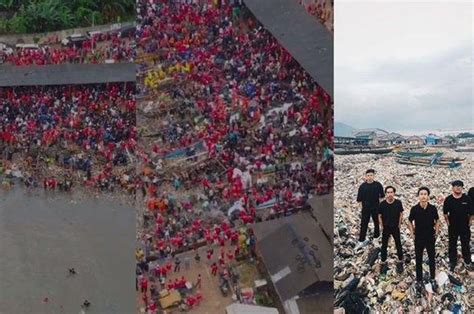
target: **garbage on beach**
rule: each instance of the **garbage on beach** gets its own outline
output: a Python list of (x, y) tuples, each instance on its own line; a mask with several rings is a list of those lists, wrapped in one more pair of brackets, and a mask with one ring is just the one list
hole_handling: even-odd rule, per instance
[[(464, 193), (474, 185), (474, 156), (464, 153), (457, 153), (446, 150), (451, 155), (467, 158), (461, 167), (455, 169), (397, 164), (392, 155), (335, 155), (335, 174), (334, 178), (335, 194), (334, 206), (335, 214), (335, 257), (334, 264), (335, 306), (339, 313), (351, 313), (368, 311), (376, 313), (411, 312), (425, 311), (435, 313), (452, 312), (463, 313), (472, 311), (473, 302), (474, 280), (463, 265), (459, 242), (458, 253), (458, 264), (454, 273), (449, 270), (447, 226), (442, 213), (442, 199), (451, 194), (451, 181), (458, 179), (464, 181)], [(429, 282), (428, 254), (424, 253), (423, 262), (424, 282), (421, 297), (417, 299), (415, 285), (415, 256), (414, 243), (405, 224), (401, 225), (401, 240), (404, 253), (404, 270), (402, 274), (396, 273), (397, 256), (393, 239), (389, 239), (387, 264), (388, 268), (387, 274), (382, 276), (379, 249), (381, 245), (381, 237), (372, 240), (373, 222), (369, 223), (368, 234), (369, 244), (356, 252), (360, 226), (360, 210), (356, 201), (358, 187), (363, 181), (365, 171), (370, 168), (376, 169), (375, 180), (381, 182), (383, 186), (391, 185), (396, 188), (396, 198), (401, 199), (404, 209), (403, 218), (407, 218), (411, 207), (417, 203), (417, 191), (420, 186), (427, 186), (431, 189), (430, 202), (437, 207), (441, 225), (440, 232), (435, 244), (436, 256), (436, 290)]]

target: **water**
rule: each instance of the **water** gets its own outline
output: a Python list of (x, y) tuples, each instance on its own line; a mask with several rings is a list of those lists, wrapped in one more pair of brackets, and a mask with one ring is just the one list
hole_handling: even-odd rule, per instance
[[(82, 195), (77, 192), (73, 195), (39, 190), (29, 191), (17, 187), (9, 191), (0, 190), (0, 313), (82, 313), (81, 305), (86, 298), (92, 303), (85, 313), (133, 313), (135, 308), (135, 267), (134, 254), (135, 232), (135, 211), (133, 206), (122, 204), (117, 200), (107, 197), (99, 199), (90, 194)], [(70, 277), (67, 270), (73, 266), (78, 274)], [(42, 302), (47, 297), (50, 301)]]

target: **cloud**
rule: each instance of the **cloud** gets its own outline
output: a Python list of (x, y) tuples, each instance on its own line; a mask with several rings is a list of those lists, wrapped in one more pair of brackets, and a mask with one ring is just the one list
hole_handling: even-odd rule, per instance
[[(473, 71), (472, 63), (474, 38), (470, 24), (472, 20), (470, 10), (466, 10), (466, 4), (435, 3), (433, 10), (425, 10), (429, 5), (400, 3), (376, 4), (361, 3), (356, 7), (351, 3), (341, 3), (335, 10), (350, 20), (341, 22), (336, 14), (335, 56), (335, 119), (359, 128), (378, 127), (397, 132), (460, 128), (474, 128)], [(362, 18), (356, 14), (367, 14), (374, 17), (374, 25), (366, 20), (352, 30), (345, 25)], [(451, 25), (447, 28), (459, 27), (454, 35), (439, 30), (439, 21), (439, 17), (446, 23)], [(401, 8), (406, 9), (408, 13), (397, 15)], [(382, 23), (385, 17), (388, 21), (388, 27)], [(411, 40), (419, 38), (419, 44)], [(341, 37), (338, 32), (345, 32)], [(409, 35), (403, 32), (410, 30)], [(386, 30), (390, 35), (388, 40)], [(352, 10), (352, 15), (348, 14)]]

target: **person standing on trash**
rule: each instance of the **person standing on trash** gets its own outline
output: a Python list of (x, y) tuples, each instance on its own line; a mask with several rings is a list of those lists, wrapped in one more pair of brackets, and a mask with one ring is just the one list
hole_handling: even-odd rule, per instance
[(470, 219), (474, 214), (472, 201), (470, 197), (463, 193), (463, 182), (459, 180), (456, 180), (451, 183), (452, 187), (452, 194), (447, 197), (444, 201), (443, 208), (443, 212), (448, 228), (449, 245), (448, 249), (450, 269), (453, 273), (457, 264), (457, 243), (459, 237), (461, 242), (462, 254), (466, 268), (472, 269), (472, 265), (470, 249)]
[(474, 187), (471, 187), (468, 191), (467, 195), (470, 197), (472, 202), (474, 203)]
[(403, 206), (401, 201), (395, 198), (396, 189), (392, 186), (387, 186), (385, 189), (385, 193), (386, 199), (380, 203), (378, 217), (380, 226), (382, 230), (382, 240), (381, 255), (382, 267), (381, 271), (384, 275), (388, 269), (386, 262), (387, 256), (387, 247), (390, 236), (392, 236), (396, 245), (398, 261), (397, 266), (397, 273), (403, 273), (403, 253), (400, 235), (400, 228), (403, 218), (402, 211), (403, 213)]
[(419, 203), (412, 207), (408, 219), (408, 226), (415, 245), (416, 275), (416, 281), (417, 295), (421, 295), (423, 275), (422, 265), (423, 263), (423, 253), (426, 248), (426, 250), (429, 258), (430, 280), (434, 292), (436, 292), (435, 271), (435, 240), (439, 232), (439, 216), (436, 207), (429, 203), (430, 190), (426, 187), (420, 187), (418, 190)]
[(369, 223), (371, 216), (374, 224), (374, 231), (373, 235), (375, 239), (380, 236), (379, 225), (377, 214), (380, 202), (385, 196), (382, 184), (379, 182), (374, 180), (375, 174), (375, 169), (367, 169), (365, 176), (365, 182), (359, 186), (357, 197), (357, 201), (361, 209), (361, 225), (360, 230), (359, 243), (356, 249), (360, 248), (368, 244), (368, 239), (366, 242), (366, 236)]

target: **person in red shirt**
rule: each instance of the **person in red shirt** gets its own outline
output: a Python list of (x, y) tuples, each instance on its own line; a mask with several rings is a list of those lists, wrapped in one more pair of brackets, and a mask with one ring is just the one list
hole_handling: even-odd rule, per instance
[(225, 258), (224, 257), (220, 257), (219, 260), (219, 264), (222, 268), (225, 264)]
[(147, 278), (143, 276), (141, 279), (140, 283), (141, 291), (144, 294), (146, 294), (148, 290), (148, 282)]
[(234, 255), (230, 249), (227, 254), (227, 257), (230, 262), (234, 259)]
[(218, 267), (216, 263), (214, 262), (211, 266), (211, 272), (213, 276), (216, 276), (217, 275)]

